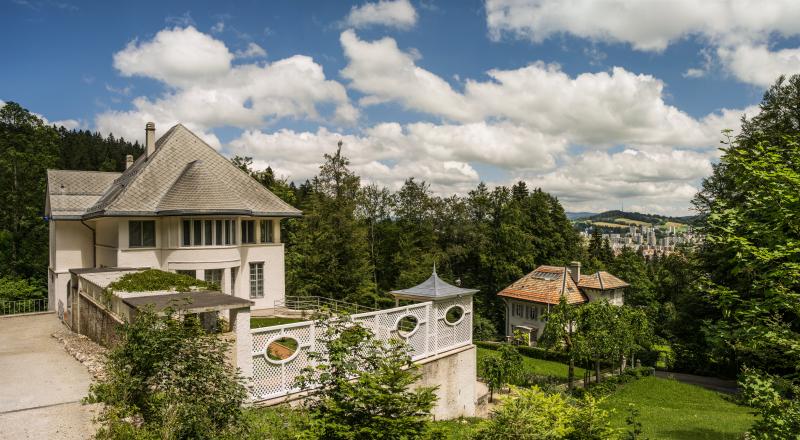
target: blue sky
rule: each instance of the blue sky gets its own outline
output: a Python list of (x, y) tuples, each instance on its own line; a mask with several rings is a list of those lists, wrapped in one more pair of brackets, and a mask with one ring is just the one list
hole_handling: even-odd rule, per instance
[(312, 177), (323, 155), (342, 139), (353, 167), (368, 182), (396, 188), (408, 177), (426, 180), (437, 194), (465, 193), (482, 180), (493, 185), (522, 180), (557, 195), (570, 211), (616, 209), (624, 199), (626, 208), (673, 214), (688, 214), (690, 198), (718, 156), (719, 130), (737, 127), (741, 114), (752, 115), (766, 87), (780, 74), (800, 71), (800, 7), (792, 2), (755, 3), (711, 1), (700, 7), (688, 0), (663, 2), (591, 1), (388, 1), (347, 3), (323, 1), (163, 2), (84, 2), (7, 0), (0, 3), (0, 27), (5, 65), (0, 71), (0, 101), (16, 101), (53, 122), (141, 139), (145, 121), (155, 120), (159, 132), (180, 121), (226, 155), (241, 154), (254, 157), (258, 166), (270, 165), (292, 181)]

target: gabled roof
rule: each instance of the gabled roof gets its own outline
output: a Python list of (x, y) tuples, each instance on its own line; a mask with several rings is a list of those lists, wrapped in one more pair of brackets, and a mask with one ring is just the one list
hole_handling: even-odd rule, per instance
[[(91, 200), (87, 199), (72, 212), (74, 216), (82, 208), (82, 219), (107, 216), (140, 216), (209, 214), (213, 213), (279, 217), (301, 216), (301, 212), (280, 199), (182, 125), (178, 124), (170, 129), (157, 141), (155, 152), (148, 156), (142, 155), (127, 170), (111, 179), (105, 179), (103, 189)], [(82, 171), (79, 180), (92, 180), (94, 176)], [(98, 182), (95, 192), (101, 186)]]
[(479, 291), (475, 289), (470, 289), (454, 286), (440, 279), (434, 266), (432, 275), (428, 279), (416, 286), (405, 289), (392, 291), (391, 294), (399, 299), (405, 299), (417, 301), (425, 301), (438, 300), (466, 295), (471, 295)]
[(605, 271), (599, 271), (594, 274), (588, 275), (581, 275), (578, 285), (581, 288), (586, 288), (600, 290), (609, 290), (627, 287), (630, 285), (629, 284), (613, 275)]
[(67, 170), (47, 170), (47, 196), (45, 212), (49, 218), (58, 219), (80, 219), (87, 209), (96, 203), (113, 182), (122, 173), (114, 172), (80, 171)]
[(587, 302), (588, 298), (582, 293), (571, 277), (567, 267), (563, 267), (542, 265), (513, 283), (497, 294), (501, 296), (548, 304), (558, 304), (562, 295), (566, 296), (567, 302), (571, 304), (578, 304)]

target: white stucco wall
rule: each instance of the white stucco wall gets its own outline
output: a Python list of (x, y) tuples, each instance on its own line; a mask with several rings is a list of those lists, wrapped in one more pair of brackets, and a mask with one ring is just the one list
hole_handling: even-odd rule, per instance
[(612, 291), (603, 291), (591, 289), (584, 289), (584, 291), (588, 297), (591, 302), (596, 301), (602, 299), (606, 299), (610, 304), (620, 306), (624, 304), (624, 289), (616, 289)]
[(477, 363), (476, 356), (477, 350), (473, 344), (466, 347), (458, 348), (431, 358), (423, 360), (417, 363), (420, 367), (420, 378), (412, 387), (429, 386), (437, 386), (436, 394), (438, 399), (432, 411), (432, 415), (435, 420), (448, 420), (463, 417), (475, 417)]
[(50, 250), (50, 264), (49, 271), (51, 278), (48, 282), (49, 309), (58, 310), (59, 301), (66, 308), (67, 285), (70, 278), (69, 269), (93, 267), (92, 236), (92, 231), (77, 220), (50, 220), (49, 224)]
[[(273, 308), (276, 301), (284, 299), (285, 292), (284, 246), (280, 241), (280, 219), (274, 218), (273, 227), (274, 243), (260, 243), (260, 231), (256, 222), (256, 243), (219, 246), (181, 246), (181, 217), (142, 217), (138, 218), (101, 218), (86, 222), (96, 231), (96, 265), (93, 267), (92, 231), (78, 221), (50, 221), (50, 240), (51, 278), (48, 282), (54, 311), (58, 300), (65, 301), (69, 269), (97, 267), (150, 267), (168, 271), (185, 270), (194, 270), (198, 278), (204, 279), (205, 270), (223, 269), (221, 288), (223, 292), (254, 301), (253, 309)], [(156, 242), (154, 247), (138, 248), (129, 246), (129, 224), (130, 220), (155, 220)], [(264, 298), (250, 298), (250, 263), (264, 263)], [(241, 220), (261, 220), (257, 218), (237, 217), (236, 222), (236, 240), (241, 243)], [(231, 291), (231, 278), (233, 272), (236, 278), (235, 289)]]
[[(507, 299), (506, 302), (506, 336), (513, 336), (514, 328), (519, 326), (523, 326), (538, 329), (536, 336), (537, 339), (542, 336), (546, 323), (543, 319), (544, 314), (548, 311), (548, 306), (545, 304), (513, 299)], [(536, 319), (529, 319), (529, 309), (532, 307), (537, 308)], [(522, 317), (517, 312), (517, 306), (522, 306)]]

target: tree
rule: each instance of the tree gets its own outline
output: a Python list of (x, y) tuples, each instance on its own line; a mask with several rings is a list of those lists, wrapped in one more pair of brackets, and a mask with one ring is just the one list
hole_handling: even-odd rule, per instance
[(9, 102), (0, 108), (0, 187), (4, 188), (0, 193), (0, 201), (3, 207), (0, 215), (0, 273), (18, 278), (35, 278), (45, 285), (47, 265), (48, 226), (43, 217), (46, 182), (46, 169), (54, 167), (58, 159), (58, 135), (54, 129), (46, 125), (37, 117), (16, 103)]
[[(614, 358), (617, 332), (616, 307), (609, 304), (607, 300), (603, 300), (593, 301), (583, 305), (577, 311), (576, 325), (580, 334), (583, 343), (581, 347), (584, 354), (595, 362), (595, 381), (600, 383), (600, 362)], [(548, 328), (552, 324), (548, 323)]]
[(485, 357), (480, 365), (481, 377), (486, 380), (489, 387), (489, 403), (493, 401), (494, 392), (515, 381), (519, 376), (522, 371), (523, 361), (522, 357), (519, 353), (517, 348), (509, 344), (501, 344), (498, 350), (498, 354)]
[(545, 317), (547, 321), (541, 340), (542, 346), (564, 350), (569, 360), (568, 365), (568, 389), (572, 390), (574, 385), (575, 375), (574, 369), (576, 359), (581, 358), (584, 349), (582, 337), (576, 333), (576, 329), (575, 324), (578, 317), (578, 313), (576, 308), (568, 303), (565, 296), (562, 296), (558, 305), (552, 307)]
[(341, 154), (341, 143), (333, 155), (326, 154), (324, 163), (320, 168), (320, 174), (314, 178), (300, 208), (305, 212), (289, 233), (290, 245), (287, 250), (287, 282), (289, 290), (292, 294), (331, 297), (358, 303), (375, 304), (375, 292), (365, 225), (356, 218), (356, 210), (360, 179), (348, 169), (349, 160)]
[(719, 163), (724, 170), (724, 180), (730, 191), (718, 195), (709, 207), (703, 228), (706, 235), (706, 245), (700, 255), (710, 275), (707, 288), (722, 311), (722, 318), (711, 325), (710, 330), (722, 352), (732, 354), (738, 362), (784, 374), (800, 372), (800, 218), (796, 215), (800, 210), (800, 134), (785, 136), (779, 143), (772, 140), (752, 144), (736, 141), (723, 155)]
[(375, 339), (372, 332), (346, 316), (334, 317), (324, 314), (317, 319), (318, 337), (322, 350), (310, 353), (309, 358), (316, 367), (307, 367), (295, 381), (300, 388), (316, 387), (316, 392), (307, 404), (312, 416), (312, 430), (320, 440), (414, 439), (420, 438), (427, 432), (429, 414), (436, 400), (433, 387), (421, 387), (411, 390), (410, 386), (420, 378), (416, 365), (411, 362), (408, 346), (400, 340), (392, 339), (387, 342)]
[(239, 435), (243, 429), (241, 407), (247, 395), (242, 380), (227, 360), (231, 343), (204, 331), (198, 319), (192, 316), (179, 316), (173, 309), (166, 309), (162, 315), (148, 309), (141, 311), (133, 322), (121, 326), (119, 343), (109, 352), (105, 368), (107, 376), (91, 386), (89, 401), (105, 404), (99, 418), (103, 425), (97, 436), (110, 439), (123, 438), (211, 439)]

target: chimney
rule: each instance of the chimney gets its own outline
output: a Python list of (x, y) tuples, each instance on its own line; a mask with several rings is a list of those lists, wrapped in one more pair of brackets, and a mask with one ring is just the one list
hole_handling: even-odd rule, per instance
[(133, 159), (133, 155), (129, 154), (127, 155), (126, 156), (126, 171), (129, 167), (130, 168), (134, 161)]
[(570, 273), (573, 280), (576, 284), (579, 283), (580, 278), (581, 264), (581, 263), (577, 261), (570, 262), (568, 268)]
[(145, 141), (146, 149), (146, 156), (149, 157), (154, 153), (156, 148), (155, 143), (155, 124), (152, 122), (147, 122), (145, 132), (146, 130), (146, 143)]

